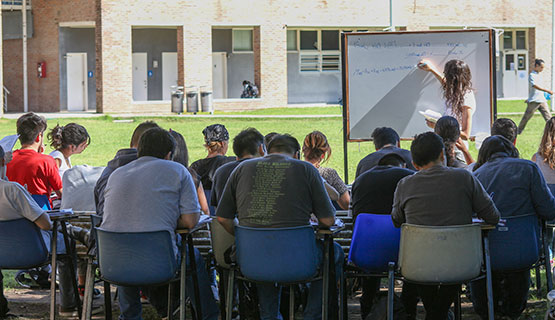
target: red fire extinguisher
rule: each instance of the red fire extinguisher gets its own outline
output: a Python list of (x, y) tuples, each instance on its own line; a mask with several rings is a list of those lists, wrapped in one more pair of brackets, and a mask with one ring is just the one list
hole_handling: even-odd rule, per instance
[(42, 61), (37, 63), (37, 74), (38, 78), (45, 78), (46, 76), (46, 62)]

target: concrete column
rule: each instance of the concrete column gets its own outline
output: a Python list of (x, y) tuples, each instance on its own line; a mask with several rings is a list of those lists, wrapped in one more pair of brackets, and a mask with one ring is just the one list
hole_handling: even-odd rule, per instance
[(96, 18), (95, 27), (95, 56), (96, 64), (95, 71), (96, 75), (95, 79), (96, 83), (96, 113), (103, 113), (103, 77), (102, 72), (103, 68), (102, 63), (102, 6), (102, 0), (96, 0), (95, 3)]
[(260, 33), (260, 26), (256, 26), (253, 30), (253, 42), (254, 64), (254, 81), (256, 85), (259, 89), (259, 95), (262, 96), (263, 87), (261, 81), (261, 56)]
[(183, 26), (178, 26), (177, 29), (177, 54), (178, 76), (178, 80), (177, 85), (180, 86), (185, 86), (185, 77), (184, 54), (184, 45), (183, 30)]

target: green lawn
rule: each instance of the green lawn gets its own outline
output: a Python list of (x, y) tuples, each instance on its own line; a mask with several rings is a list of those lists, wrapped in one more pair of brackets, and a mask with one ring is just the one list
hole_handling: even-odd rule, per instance
[[(203, 147), (202, 129), (208, 125), (215, 123), (223, 123), (228, 129), (232, 138), (241, 130), (248, 127), (254, 127), (258, 129), (264, 134), (271, 132), (289, 133), (296, 137), (301, 143), (305, 135), (314, 130), (319, 130), (327, 135), (334, 154), (327, 165), (336, 169), (343, 176), (342, 118), (249, 118), (241, 119), (233, 118), (225, 119), (165, 117), (153, 118), (137, 117), (132, 119), (133, 123), (114, 123), (111, 116), (96, 118), (65, 119), (48, 119), (49, 128), (55, 127), (56, 123), (65, 124), (71, 122), (78, 122), (86, 127), (92, 138), (91, 145), (81, 154), (72, 156), (72, 164), (87, 164), (95, 166), (104, 166), (114, 155), (119, 148), (128, 147), (131, 134), (137, 124), (148, 119), (158, 122), (163, 128), (175, 130), (183, 134), (187, 142), (191, 161), (204, 157), (206, 153)], [(529, 159), (536, 150), (541, 136), (544, 124), (543, 120), (540, 115), (535, 115), (529, 123), (523, 135), (519, 136), (517, 144), (523, 158)], [(341, 114), (340, 107), (316, 107), (312, 108), (292, 108), (266, 109), (242, 113), (251, 114), (267, 115), (279, 113), (300, 115), (305, 114)], [(357, 163), (366, 155), (375, 149), (371, 142), (348, 143), (349, 182), (353, 181)], [(15, 120), (0, 119), (0, 137), (15, 133)], [(524, 103), (511, 101), (499, 101), (500, 111), (515, 110), (519, 105), (524, 108)], [(478, 152), (471, 142), (471, 151), (475, 158)], [(409, 149), (410, 142), (403, 141), (402, 146)], [(518, 123), (520, 116), (508, 116)], [(48, 147), (47, 152), (52, 151)]]

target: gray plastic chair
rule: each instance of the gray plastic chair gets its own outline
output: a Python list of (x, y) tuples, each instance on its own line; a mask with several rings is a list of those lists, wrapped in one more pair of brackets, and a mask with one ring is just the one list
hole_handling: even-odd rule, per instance
[(398, 265), (402, 276), (409, 281), (421, 283), (446, 284), (452, 284), (461, 283), (475, 278), (480, 275), (483, 258), (481, 232), (480, 225), (476, 224), (457, 226), (424, 226), (408, 224), (402, 224), (401, 237)]
[(218, 221), (214, 219), (210, 224), (210, 231), (212, 246), (214, 257), (218, 266), (226, 269), (229, 269), (231, 266), (225, 261), (224, 254), (235, 242), (235, 237), (224, 229), (224, 228)]

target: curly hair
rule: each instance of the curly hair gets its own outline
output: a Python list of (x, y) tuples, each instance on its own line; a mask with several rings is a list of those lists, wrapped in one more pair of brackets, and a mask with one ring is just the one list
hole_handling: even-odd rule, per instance
[(90, 145), (90, 137), (86, 129), (82, 126), (78, 124), (74, 123), (70, 123), (64, 126), (61, 126), (58, 124), (49, 132), (47, 136), (50, 142), (51, 147), (57, 150), (65, 149), (71, 145), (77, 146), (85, 142)]
[(305, 159), (309, 161), (315, 160), (319, 160), (324, 154), (325, 156), (323, 162), (325, 162), (330, 158), (331, 154), (331, 148), (328, 142), (326, 136), (322, 132), (318, 131), (313, 131), (306, 136), (303, 143), (302, 151)]
[(454, 59), (447, 62), (444, 69), (444, 76), (445, 80), (442, 84), (443, 93), (447, 106), (452, 108), (454, 116), (459, 122), (462, 120), (464, 97), (466, 93), (472, 91), (472, 75), (469, 66), (463, 61)]
[(553, 117), (547, 121), (544, 128), (544, 132), (539, 146), (538, 153), (543, 157), (543, 161), (547, 163), (551, 169), (555, 169), (555, 117)]

